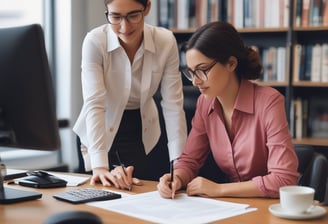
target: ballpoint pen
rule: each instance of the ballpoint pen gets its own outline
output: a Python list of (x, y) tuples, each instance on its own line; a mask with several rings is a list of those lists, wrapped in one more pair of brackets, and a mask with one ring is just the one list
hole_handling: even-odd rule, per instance
[[(125, 166), (122, 162), (119, 155), (118, 150), (116, 150), (116, 156), (120, 167), (121, 166), (122, 167), (124, 175), (127, 176), (127, 174), (125, 170)], [(130, 185), (128, 188), (129, 191), (131, 191), (132, 186)]]
[[(172, 184), (174, 180), (174, 159), (170, 161), (170, 184), (169, 185), (172, 190)], [(174, 198), (174, 194), (172, 192), (172, 200)]]
[(170, 182), (171, 184), (174, 180), (174, 169), (173, 164), (174, 166), (174, 160), (171, 160), (170, 165)]

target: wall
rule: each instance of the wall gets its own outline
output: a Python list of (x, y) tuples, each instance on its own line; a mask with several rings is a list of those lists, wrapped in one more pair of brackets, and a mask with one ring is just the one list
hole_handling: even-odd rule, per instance
[(62, 145), (60, 153), (61, 153), (62, 162), (68, 164), (70, 171), (73, 171), (77, 166), (78, 161), (76, 151), (75, 135), (72, 131), (72, 128), (80, 111), (82, 104), (80, 70), (81, 54), (81, 48), (84, 37), (89, 30), (105, 22), (103, 0), (55, 0), (56, 28), (55, 27), (56, 50), (57, 104), (57, 113), (59, 118), (69, 119), (69, 126), (70, 127), (60, 130)]

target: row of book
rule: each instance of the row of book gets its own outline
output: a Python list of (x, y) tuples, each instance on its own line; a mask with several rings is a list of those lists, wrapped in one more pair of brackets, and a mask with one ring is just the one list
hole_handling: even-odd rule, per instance
[(289, 0), (232, 0), (234, 1), (227, 0), (228, 12), (227, 21), (234, 25), (237, 28), (279, 28), (288, 27), (289, 23)]
[(152, 0), (152, 8), (149, 17), (145, 19), (152, 24), (172, 29), (181, 29), (196, 28), (212, 21), (223, 20), (231, 23), (237, 28), (241, 28), (252, 27), (256, 28), (269, 27), (288, 27), (289, 17), (289, 0)]
[(205, 24), (209, 22), (221, 20), (226, 20), (226, 7), (224, 6), (227, 1), (225, 0), (157, 0), (157, 4), (155, 0), (151, 1), (158, 7), (151, 10), (157, 10), (156, 14), (154, 19), (158, 21), (157, 25), (168, 28), (173, 29), (183, 29), (196, 28)]
[(295, 16), (295, 26), (298, 27), (319, 26), (328, 26), (328, 0), (295, 0), (296, 1)]
[(294, 64), (293, 69), (294, 67), (293, 81), (303, 81), (324, 82), (328, 82), (328, 43), (324, 43), (322, 44), (309, 44), (305, 45), (297, 44), (294, 47)]
[(261, 79), (263, 81), (275, 81), (282, 82), (286, 81), (286, 48), (284, 47), (271, 47), (267, 48), (262, 48), (260, 51), (263, 67), (263, 75)]
[(307, 99), (298, 97), (291, 102), (292, 104), (290, 113), (291, 113), (290, 127), (290, 131), (293, 137), (296, 138), (312, 137), (319, 138), (324, 138), (328, 137), (328, 106), (325, 101), (325, 99)]

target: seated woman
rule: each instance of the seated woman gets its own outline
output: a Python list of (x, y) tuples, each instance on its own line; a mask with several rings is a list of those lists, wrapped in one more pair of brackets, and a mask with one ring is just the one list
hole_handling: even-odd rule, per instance
[[(186, 44), (186, 58), (188, 67), (183, 73), (202, 92), (198, 99), (196, 111), (192, 123), (192, 128), (181, 156), (176, 162), (174, 169), (174, 175), (172, 184), (170, 174), (163, 174), (157, 187), (161, 196), (165, 198), (173, 198), (176, 191), (185, 188), (188, 195), (196, 195), (208, 197), (279, 197), (279, 187), (287, 185), (296, 185), (299, 175), (297, 171), (298, 160), (293, 147), (286, 117), (284, 97), (276, 89), (266, 86), (262, 86), (250, 81), (258, 79), (262, 73), (262, 66), (258, 52), (252, 48), (245, 45), (235, 28), (227, 22), (212, 22), (198, 29)], [(196, 175), (203, 165), (210, 150), (218, 166), (229, 177), (229, 183), (217, 183)]]

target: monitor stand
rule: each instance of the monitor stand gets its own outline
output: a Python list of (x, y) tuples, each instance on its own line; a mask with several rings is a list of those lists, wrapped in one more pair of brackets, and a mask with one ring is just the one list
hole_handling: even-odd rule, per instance
[(38, 199), (42, 197), (42, 194), (40, 193), (30, 191), (20, 190), (12, 188), (4, 187), (2, 185), (2, 189), (0, 192), (0, 204), (8, 204), (26, 201)]
[[(7, 204), (25, 201), (31, 200), (38, 199), (42, 197), (42, 194), (35, 192), (28, 191), (15, 189), (13, 188), (4, 187), (4, 179), (7, 172), (6, 171), (6, 167), (1, 161), (1, 157), (0, 160), (0, 204)], [(5, 146), (11, 143), (15, 142), (15, 136), (13, 132), (9, 130), (6, 129), (4, 125), (3, 112), (2, 108), (0, 106), (0, 146), (4, 145)]]
[(8, 204), (25, 201), (33, 200), (38, 199), (42, 197), (42, 194), (40, 193), (29, 191), (14, 189), (15, 188), (4, 187), (4, 175), (6, 172), (6, 168), (4, 164), (0, 162), (0, 204)]

